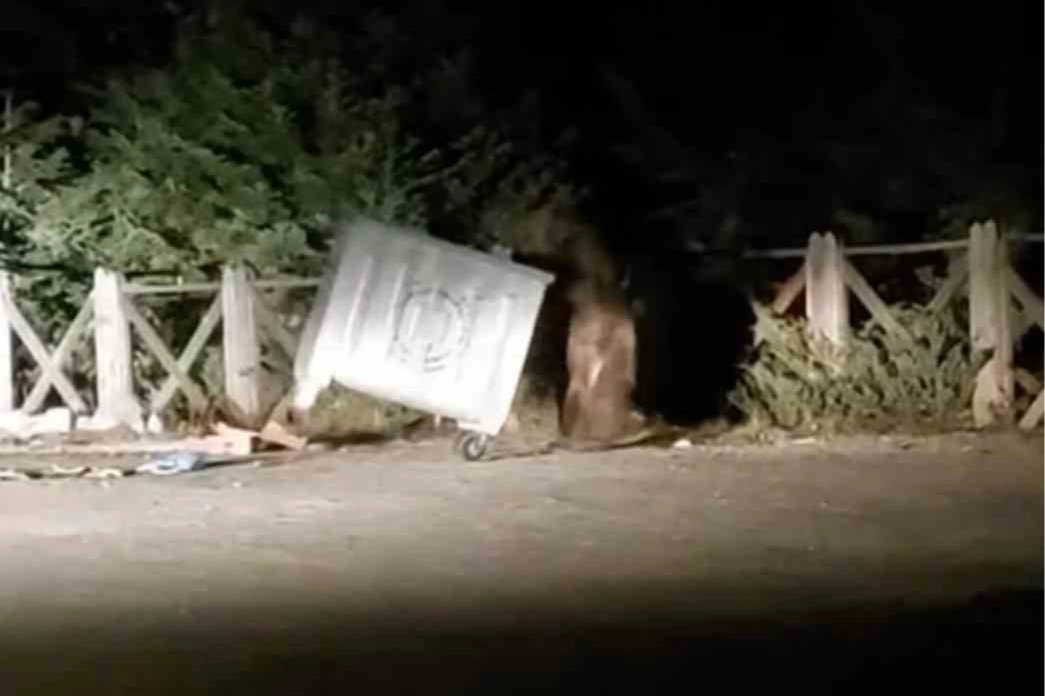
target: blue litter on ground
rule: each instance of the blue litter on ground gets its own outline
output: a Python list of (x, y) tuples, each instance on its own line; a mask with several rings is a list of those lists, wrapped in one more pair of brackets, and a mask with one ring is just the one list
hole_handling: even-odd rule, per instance
[(207, 466), (206, 455), (200, 452), (186, 451), (177, 451), (149, 460), (136, 468), (136, 473), (145, 473), (157, 475), (170, 475), (200, 470)]

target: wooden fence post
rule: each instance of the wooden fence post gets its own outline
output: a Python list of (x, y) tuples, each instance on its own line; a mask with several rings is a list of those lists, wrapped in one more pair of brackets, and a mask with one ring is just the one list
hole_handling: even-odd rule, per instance
[(994, 314), (996, 307), (995, 296), (997, 287), (1000, 280), (997, 259), (998, 234), (994, 223), (990, 221), (985, 224), (976, 223), (971, 226), (969, 232), (968, 262), (969, 270), (969, 328), (972, 347), (976, 350), (989, 350), (995, 347)]
[[(12, 329), (3, 303), (0, 301), (0, 413), (14, 412), (14, 375)], [(0, 271), (0, 293), (10, 294), (10, 277), (6, 271)]]
[(806, 314), (812, 334), (826, 339), (835, 346), (845, 346), (849, 337), (849, 318), (847, 288), (845, 282), (845, 261), (841, 245), (832, 233), (821, 234), (813, 233), (810, 237), (806, 255), (805, 275)]
[(978, 373), (973, 397), (973, 417), (977, 428), (985, 427), (1000, 421), (1007, 422), (1011, 420), (1014, 394), (1012, 319), (1007, 278), (1008, 260), (1007, 245), (1004, 237), (999, 235), (993, 220), (983, 224), (974, 224), (970, 229), (969, 251), (970, 315), (970, 336), (974, 351), (991, 351), (991, 357)]
[(226, 265), (223, 270), (221, 292), (223, 327), (223, 344), (225, 395), (230, 404), (237, 411), (236, 416), (244, 421), (242, 425), (255, 426), (260, 415), (260, 390), (259, 386), (260, 354), (258, 346), (254, 290), (246, 268), (238, 265)]
[(143, 427), (141, 408), (134, 394), (130, 329), (123, 298), (123, 280), (119, 273), (102, 268), (96, 268), (94, 276), (94, 328), (97, 406), (91, 422), (93, 427), (101, 428), (125, 424), (140, 432)]

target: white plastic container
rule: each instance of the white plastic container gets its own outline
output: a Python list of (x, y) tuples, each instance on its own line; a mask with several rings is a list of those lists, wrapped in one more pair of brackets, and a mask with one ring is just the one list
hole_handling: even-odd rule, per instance
[(295, 361), (294, 407), (306, 410), (332, 381), (371, 396), (457, 420), (459, 428), (481, 436), (464, 445), (468, 458), (480, 457), (488, 436), (497, 435), (508, 416), (545, 291), (555, 276), (521, 264), (434, 238), (420, 230), (362, 221), (341, 228), (329, 270), (320, 287), (301, 337)]

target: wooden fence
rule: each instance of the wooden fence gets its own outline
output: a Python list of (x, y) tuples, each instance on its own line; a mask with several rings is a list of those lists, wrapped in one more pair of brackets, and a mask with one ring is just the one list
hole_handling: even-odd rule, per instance
[[(260, 394), (260, 344), (267, 340), (292, 358), (296, 351), (296, 339), (257, 291), (267, 289), (316, 288), (319, 279), (252, 280), (243, 267), (227, 266), (220, 282), (166, 285), (127, 283), (120, 274), (103, 268), (95, 272), (93, 290), (53, 350), (48, 348), (19, 308), (7, 275), (0, 272), (0, 426), (40, 412), (51, 389), (55, 390), (72, 413), (85, 418), (89, 409), (64, 369), (76, 343), (93, 325), (96, 407), (89, 419), (92, 428), (126, 424), (139, 430), (148, 414), (162, 414), (180, 390), (194, 409), (205, 410), (210, 400), (204, 388), (189, 373), (217, 327), (221, 322), (225, 405), (240, 424), (255, 425), (263, 415)], [(1021, 428), (1032, 429), (1042, 420), (1045, 392), (1031, 374), (1013, 369), (1013, 345), (1033, 323), (1045, 329), (1043, 304), (1007, 261), (1010, 241), (1041, 242), (1043, 237), (1005, 238), (992, 222), (971, 226), (968, 239), (900, 245), (844, 247), (833, 234), (812, 234), (806, 249), (769, 250), (754, 255), (766, 258), (802, 258), (802, 267), (780, 288), (772, 305), (776, 312), (785, 312), (805, 289), (805, 311), (811, 331), (842, 347), (850, 337), (848, 293), (850, 289), (885, 330), (900, 337), (911, 338), (880, 297), (849, 259), (857, 255), (904, 254), (950, 251), (955, 252), (947, 277), (927, 307), (932, 311), (940, 311), (967, 284), (970, 310), (969, 331), (973, 349), (991, 353), (976, 379), (972, 407), (979, 427), (1013, 417), (1014, 383), (1037, 397), (1019, 420)], [(135, 304), (134, 297), (163, 294), (214, 296), (191, 336), (176, 356)], [(131, 327), (168, 375), (143, 406), (136, 397), (132, 366)], [(40, 376), (20, 405), (15, 403), (12, 337), (16, 335), (40, 369)]]
[(809, 331), (836, 346), (844, 346), (850, 337), (848, 290), (853, 294), (884, 329), (899, 338), (911, 340), (907, 331), (851, 261), (852, 256), (884, 254), (909, 254), (948, 251), (954, 252), (946, 278), (926, 308), (931, 312), (941, 311), (967, 285), (969, 302), (969, 331), (972, 348), (991, 355), (977, 375), (972, 404), (975, 423), (979, 428), (1013, 419), (1015, 384), (1036, 397), (1019, 420), (1020, 428), (1031, 429), (1041, 422), (1045, 408), (1045, 390), (1029, 372), (1013, 369), (1013, 346), (1034, 323), (1045, 330), (1043, 303), (1008, 262), (1010, 243), (1042, 243), (1042, 235), (1003, 236), (993, 222), (971, 225), (968, 239), (894, 245), (881, 245), (844, 248), (833, 234), (812, 233), (807, 248), (770, 250), (751, 255), (766, 258), (803, 258), (802, 267), (781, 285), (771, 306), (776, 313), (785, 312), (805, 289), (805, 310)]
[[(210, 401), (204, 388), (188, 374), (220, 322), (223, 328), (222, 341), (225, 406), (234, 410), (234, 419), (245, 425), (257, 425), (261, 414), (260, 389), (260, 341), (271, 341), (293, 359), (297, 340), (257, 291), (268, 289), (315, 288), (319, 279), (252, 280), (244, 267), (226, 266), (220, 282), (165, 285), (128, 284), (120, 274), (103, 268), (95, 271), (93, 289), (54, 349), (50, 351), (19, 307), (6, 274), (0, 274), (0, 421), (10, 423), (39, 413), (52, 387), (70, 411), (99, 429), (124, 424), (140, 430), (148, 414), (162, 414), (180, 390), (194, 409), (205, 411)], [(177, 357), (136, 305), (135, 297), (163, 294), (215, 296)], [(87, 405), (64, 371), (71, 351), (93, 325), (96, 407), (89, 419)], [(143, 407), (136, 396), (132, 365), (131, 327), (168, 375)], [(17, 336), (40, 370), (39, 378), (21, 404), (15, 405), (12, 336)]]

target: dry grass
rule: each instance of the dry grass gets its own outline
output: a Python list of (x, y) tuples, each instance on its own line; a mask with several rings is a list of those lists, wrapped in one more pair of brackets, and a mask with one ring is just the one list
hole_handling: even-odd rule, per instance
[(333, 382), (321, 393), (309, 411), (302, 431), (309, 436), (316, 439), (367, 437), (382, 438), (391, 436), (424, 415), (421, 412), (373, 397), (342, 386)]

